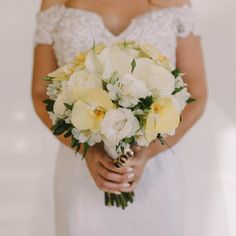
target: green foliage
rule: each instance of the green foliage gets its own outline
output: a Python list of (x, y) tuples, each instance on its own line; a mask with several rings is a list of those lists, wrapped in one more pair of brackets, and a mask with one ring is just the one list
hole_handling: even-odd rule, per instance
[(71, 127), (71, 124), (67, 124), (65, 121), (60, 119), (56, 124), (52, 126), (51, 130), (53, 131), (53, 134), (57, 136), (62, 134), (66, 131)]
[(164, 139), (161, 135), (160, 132), (157, 136), (157, 138), (163, 146), (164, 144), (165, 146), (165, 142)]
[(139, 103), (133, 108), (136, 109), (138, 109), (136, 108), (143, 110), (149, 110), (153, 102), (153, 98), (152, 96), (148, 96), (145, 98), (141, 98), (139, 99)]
[(86, 141), (83, 146), (83, 155), (82, 159), (84, 159), (89, 148), (90, 147), (88, 143)]
[(79, 141), (77, 139), (76, 140), (72, 134), (71, 139), (71, 146), (72, 148), (76, 147), (79, 143)]
[(71, 124), (71, 126), (66, 132), (64, 135), (65, 138), (70, 137), (72, 134), (72, 129), (74, 128)]
[(129, 137), (131, 138), (126, 138), (123, 140), (124, 142), (132, 145), (133, 144), (135, 144), (135, 138), (133, 137)]
[(72, 110), (74, 105), (75, 104), (70, 104), (64, 103), (65, 106), (68, 110)]
[(136, 62), (134, 58), (131, 63), (131, 68), (132, 66), (131, 73), (132, 73), (136, 66)]
[(180, 88), (175, 88), (175, 89), (172, 93), (172, 95), (174, 95), (179, 92), (183, 90), (185, 87), (178, 87)]
[(42, 78), (42, 80), (47, 81), (51, 81), (55, 78), (53, 77), (46, 76)]
[(176, 68), (175, 70), (171, 72), (176, 79), (180, 74), (181, 73), (179, 69)]
[(196, 101), (196, 99), (195, 98), (191, 98), (191, 97), (185, 102), (188, 104), (190, 104)]
[(53, 109), (55, 101), (50, 99), (46, 99), (42, 102), (45, 104), (46, 104), (46, 110), (49, 112), (53, 112)]

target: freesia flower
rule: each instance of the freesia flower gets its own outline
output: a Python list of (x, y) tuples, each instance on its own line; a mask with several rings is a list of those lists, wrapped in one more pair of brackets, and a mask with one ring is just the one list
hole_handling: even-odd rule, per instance
[(110, 97), (114, 100), (118, 100), (118, 104), (122, 106), (123, 107), (132, 107), (138, 104), (140, 98), (144, 98), (150, 95), (151, 94), (145, 82), (145, 81), (138, 79), (134, 78), (134, 76), (130, 73), (126, 73), (124, 76), (119, 79), (113, 84), (108, 84), (107, 88), (109, 92)]

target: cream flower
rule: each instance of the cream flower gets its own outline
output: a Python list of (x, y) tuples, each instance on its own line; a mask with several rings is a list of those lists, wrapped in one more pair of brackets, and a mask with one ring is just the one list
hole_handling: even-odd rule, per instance
[(173, 71), (174, 69), (173, 64), (172, 66), (169, 60), (153, 45), (148, 43), (146, 43), (140, 44), (142, 43), (139, 44), (141, 50), (147, 55), (153, 59), (155, 61), (159, 63), (164, 66), (164, 67), (170, 71)]
[(70, 81), (67, 81), (68, 88), (71, 90), (71, 89), (76, 87), (91, 88), (102, 88), (102, 80), (95, 75), (88, 72), (89, 71), (83, 70), (76, 70), (71, 76), (69, 80)]
[(136, 131), (139, 129), (139, 123), (137, 119), (130, 110), (129, 110), (125, 108), (120, 108), (116, 109), (113, 109), (107, 112), (102, 122), (101, 123), (101, 132), (104, 137), (103, 140), (106, 144), (109, 144), (109, 146), (113, 146), (118, 145), (119, 142), (125, 138), (128, 138), (134, 136)]
[(89, 130), (86, 130), (80, 131), (75, 128), (73, 128), (72, 131), (73, 137), (79, 141), (80, 143), (84, 143), (86, 142), (91, 146), (97, 143), (101, 142), (101, 137), (100, 133), (93, 133)]
[(87, 89), (87, 91), (85, 91), (85, 89), (80, 93), (84, 95), (74, 104), (73, 110), (72, 108), (71, 120), (72, 124), (79, 130), (89, 130), (94, 133), (98, 132), (100, 129), (100, 124), (103, 119), (105, 114), (108, 110), (113, 108), (113, 104), (107, 93), (103, 90), (98, 88), (93, 88), (95, 89)]
[(92, 50), (88, 53), (88, 54), (86, 58), (85, 63), (86, 68), (89, 72), (90, 73), (97, 75), (98, 74), (102, 74), (104, 69), (104, 66), (102, 60), (101, 60), (99, 55), (94, 52), (96, 51)]
[(124, 76), (123, 75), (131, 70), (131, 63), (133, 59), (133, 56), (130, 55), (127, 50), (123, 49), (122, 49), (116, 45), (114, 45), (104, 49), (100, 54), (100, 57), (104, 66), (104, 70), (103, 75), (102, 75), (104, 79), (109, 79), (112, 74), (115, 71), (117, 71), (119, 76), (120, 77)]
[(66, 111), (65, 103), (68, 104), (73, 104), (75, 101), (69, 90), (67, 88), (65, 84), (63, 82), (61, 92), (57, 97), (54, 104), (53, 110), (56, 115), (61, 118), (65, 118), (66, 115), (69, 115), (65, 113)]
[(140, 98), (144, 98), (150, 95), (152, 95), (151, 94), (146, 85), (145, 81), (138, 79), (137, 79), (130, 73), (126, 73), (124, 76), (119, 79), (113, 84), (108, 84), (107, 88), (109, 92), (110, 97), (114, 100), (118, 100), (118, 104), (124, 107), (132, 107), (138, 104)]
[(137, 59), (136, 60), (136, 66), (133, 72), (133, 74), (136, 78), (144, 80), (146, 82), (147, 86), (155, 97), (171, 95), (175, 88), (175, 79), (173, 75), (168, 70), (161, 66), (154, 63), (151, 59), (145, 58), (139, 58)]
[(48, 74), (48, 78), (49, 77), (55, 78), (53, 79), (57, 81), (68, 80), (70, 76), (73, 72), (74, 72), (75, 68), (74, 64), (70, 63), (66, 64), (64, 66), (60, 67), (56, 70)]
[(145, 126), (145, 135), (148, 141), (149, 142), (150, 142), (155, 139), (156, 139), (158, 133), (167, 133), (171, 131), (172, 131), (178, 127), (180, 120), (180, 113), (174, 105), (172, 97), (162, 97), (152, 104), (150, 113), (148, 114)]

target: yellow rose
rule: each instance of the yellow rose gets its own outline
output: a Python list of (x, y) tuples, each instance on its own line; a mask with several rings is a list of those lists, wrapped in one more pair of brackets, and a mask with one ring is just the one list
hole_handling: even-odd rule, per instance
[(83, 95), (74, 105), (73, 110), (72, 108), (71, 120), (73, 125), (79, 130), (89, 130), (94, 133), (98, 132), (100, 129), (100, 124), (105, 114), (108, 110), (113, 108), (113, 104), (110, 98), (109, 97), (107, 92), (99, 88), (95, 88), (93, 89), (83, 89), (82, 93)]
[(153, 103), (151, 107), (151, 110), (147, 117), (145, 128), (145, 133), (146, 139), (150, 142), (155, 139), (156, 139), (158, 133), (167, 133), (177, 128), (179, 124), (180, 120), (180, 114), (176, 107), (174, 105), (173, 101), (171, 97), (162, 97)]

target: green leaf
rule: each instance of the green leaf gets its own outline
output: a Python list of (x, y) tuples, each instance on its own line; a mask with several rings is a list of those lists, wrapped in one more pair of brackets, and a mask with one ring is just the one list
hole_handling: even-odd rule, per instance
[(79, 152), (81, 144), (79, 143), (78, 142), (77, 147), (75, 153), (75, 155)]
[(198, 101), (194, 98), (191, 98), (191, 97), (185, 102), (188, 104), (190, 104), (196, 101)]
[(64, 120), (60, 120), (54, 127), (53, 132), (53, 134), (57, 136), (62, 134), (71, 127), (71, 124), (67, 124)]
[(164, 138), (161, 136), (160, 132), (157, 136), (157, 140), (158, 138), (160, 142), (162, 145), (166, 145), (165, 144)]
[(84, 159), (89, 148), (90, 147), (88, 143), (86, 141), (83, 146), (83, 154), (82, 161)]
[(72, 134), (71, 139), (71, 147), (73, 148), (77, 146), (79, 142), (77, 139), (76, 140)]
[(47, 81), (51, 81), (55, 78), (53, 77), (46, 76), (42, 78), (42, 80)]
[(185, 87), (178, 87), (180, 88), (175, 88), (175, 89), (172, 93), (172, 95), (174, 95), (179, 92), (183, 90)]
[(49, 112), (53, 112), (53, 109), (55, 101), (50, 99), (46, 99), (42, 102), (46, 104), (46, 110)]
[(57, 127), (63, 123), (64, 121), (65, 120), (59, 119), (56, 124), (54, 124), (51, 128), (51, 129), (53, 132), (56, 128)]
[(136, 66), (136, 62), (134, 58), (131, 63), (131, 68), (132, 66), (131, 73), (132, 73)]
[(64, 103), (65, 106), (68, 110), (72, 110), (74, 105), (75, 104), (70, 104)]
[(145, 98), (141, 98), (139, 99), (139, 103), (134, 107), (135, 109), (138, 108), (142, 110), (149, 110), (153, 102), (153, 98), (152, 96), (148, 96)]
[(129, 137), (131, 138), (126, 138), (125, 137), (124, 142), (130, 144), (134, 144), (135, 142), (135, 141), (134, 137)]
[(92, 50), (95, 52), (96, 43), (94, 38), (93, 43)]
[(71, 125), (71, 126), (68, 130), (64, 135), (65, 138), (70, 137), (72, 134), (73, 125)]
[(181, 73), (179, 69), (176, 68), (175, 70), (171, 72), (176, 79), (180, 74)]

